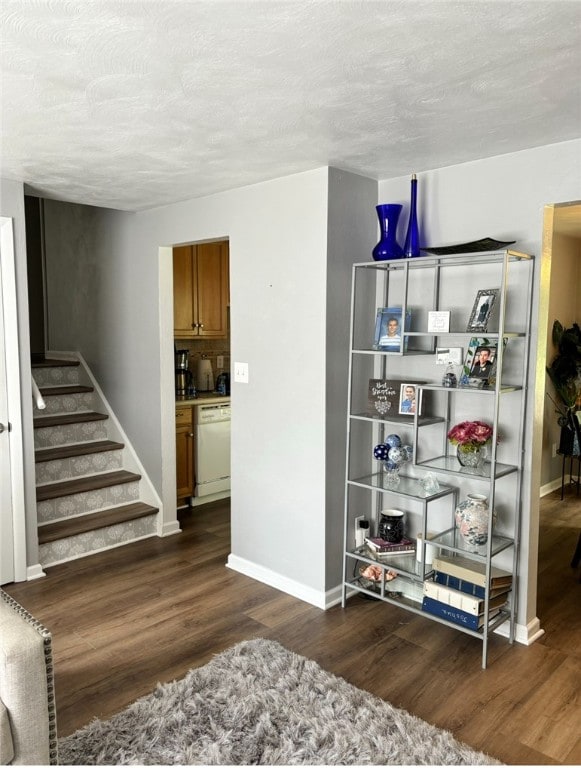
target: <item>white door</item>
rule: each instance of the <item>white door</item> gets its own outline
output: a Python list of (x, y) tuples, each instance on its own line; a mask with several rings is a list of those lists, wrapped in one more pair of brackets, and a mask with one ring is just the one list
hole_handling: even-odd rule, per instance
[(24, 483), (20, 391), (20, 375), (13, 225), (11, 218), (0, 217), (0, 515), (0, 584), (24, 579), (26, 574)]
[(8, 422), (8, 403), (5, 350), (5, 337), (2, 274), (2, 264), (0, 260), (0, 584), (5, 584), (13, 580), (14, 569), (12, 492), (11, 485), (10, 459)]

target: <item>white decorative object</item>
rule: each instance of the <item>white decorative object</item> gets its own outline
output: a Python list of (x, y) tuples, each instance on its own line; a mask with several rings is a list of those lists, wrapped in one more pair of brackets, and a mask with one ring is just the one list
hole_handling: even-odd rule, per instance
[(445, 333), (449, 332), (450, 322), (450, 311), (428, 311), (428, 332), (439, 333)]

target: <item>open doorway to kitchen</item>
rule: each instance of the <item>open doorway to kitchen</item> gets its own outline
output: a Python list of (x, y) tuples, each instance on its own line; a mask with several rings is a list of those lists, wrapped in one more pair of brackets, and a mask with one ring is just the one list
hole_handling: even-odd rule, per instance
[(180, 515), (192, 508), (230, 498), (230, 312), (229, 289), (229, 241), (225, 239), (176, 245), (171, 250), (172, 276), (172, 298), (173, 392), (175, 399), (175, 438), (176, 470), (175, 497)]

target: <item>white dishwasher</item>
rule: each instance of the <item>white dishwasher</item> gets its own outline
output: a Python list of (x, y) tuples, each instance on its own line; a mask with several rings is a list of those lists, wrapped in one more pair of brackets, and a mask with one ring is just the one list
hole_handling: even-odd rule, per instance
[(195, 466), (196, 482), (195, 495), (199, 497), (230, 490), (230, 432), (231, 410), (230, 404), (217, 404), (197, 405), (196, 436), (196, 462)]

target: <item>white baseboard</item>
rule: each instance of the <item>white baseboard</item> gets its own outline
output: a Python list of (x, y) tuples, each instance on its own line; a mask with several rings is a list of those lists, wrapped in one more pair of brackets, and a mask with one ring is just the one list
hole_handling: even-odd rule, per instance
[(318, 608), (324, 609), (328, 607), (325, 593), (318, 591), (296, 581), (283, 576), (269, 569), (251, 562), (243, 558), (230, 554), (228, 558), (227, 565), (231, 569), (250, 577), (310, 604)]
[(181, 533), (181, 529), (178, 520), (168, 521), (164, 522), (159, 533), (157, 534), (161, 537), (164, 537), (176, 534)]
[(39, 562), (38, 564), (32, 566), (28, 566), (26, 570), (26, 577), (27, 581), (36, 580), (34, 579), (42, 578), (46, 576), (46, 574), (42, 568)]
[[(541, 628), (539, 619), (535, 616), (527, 625), (515, 624), (515, 641), (524, 645), (531, 645), (537, 640), (545, 634), (545, 630)], [(494, 631), (498, 634), (504, 637), (509, 637), (509, 623), (505, 622)]]
[[(551, 493), (556, 490), (561, 488), (561, 478), (558, 478), (540, 487), (540, 496), (541, 498)], [(570, 482), (570, 475), (565, 475), (564, 483), (567, 484)]]

